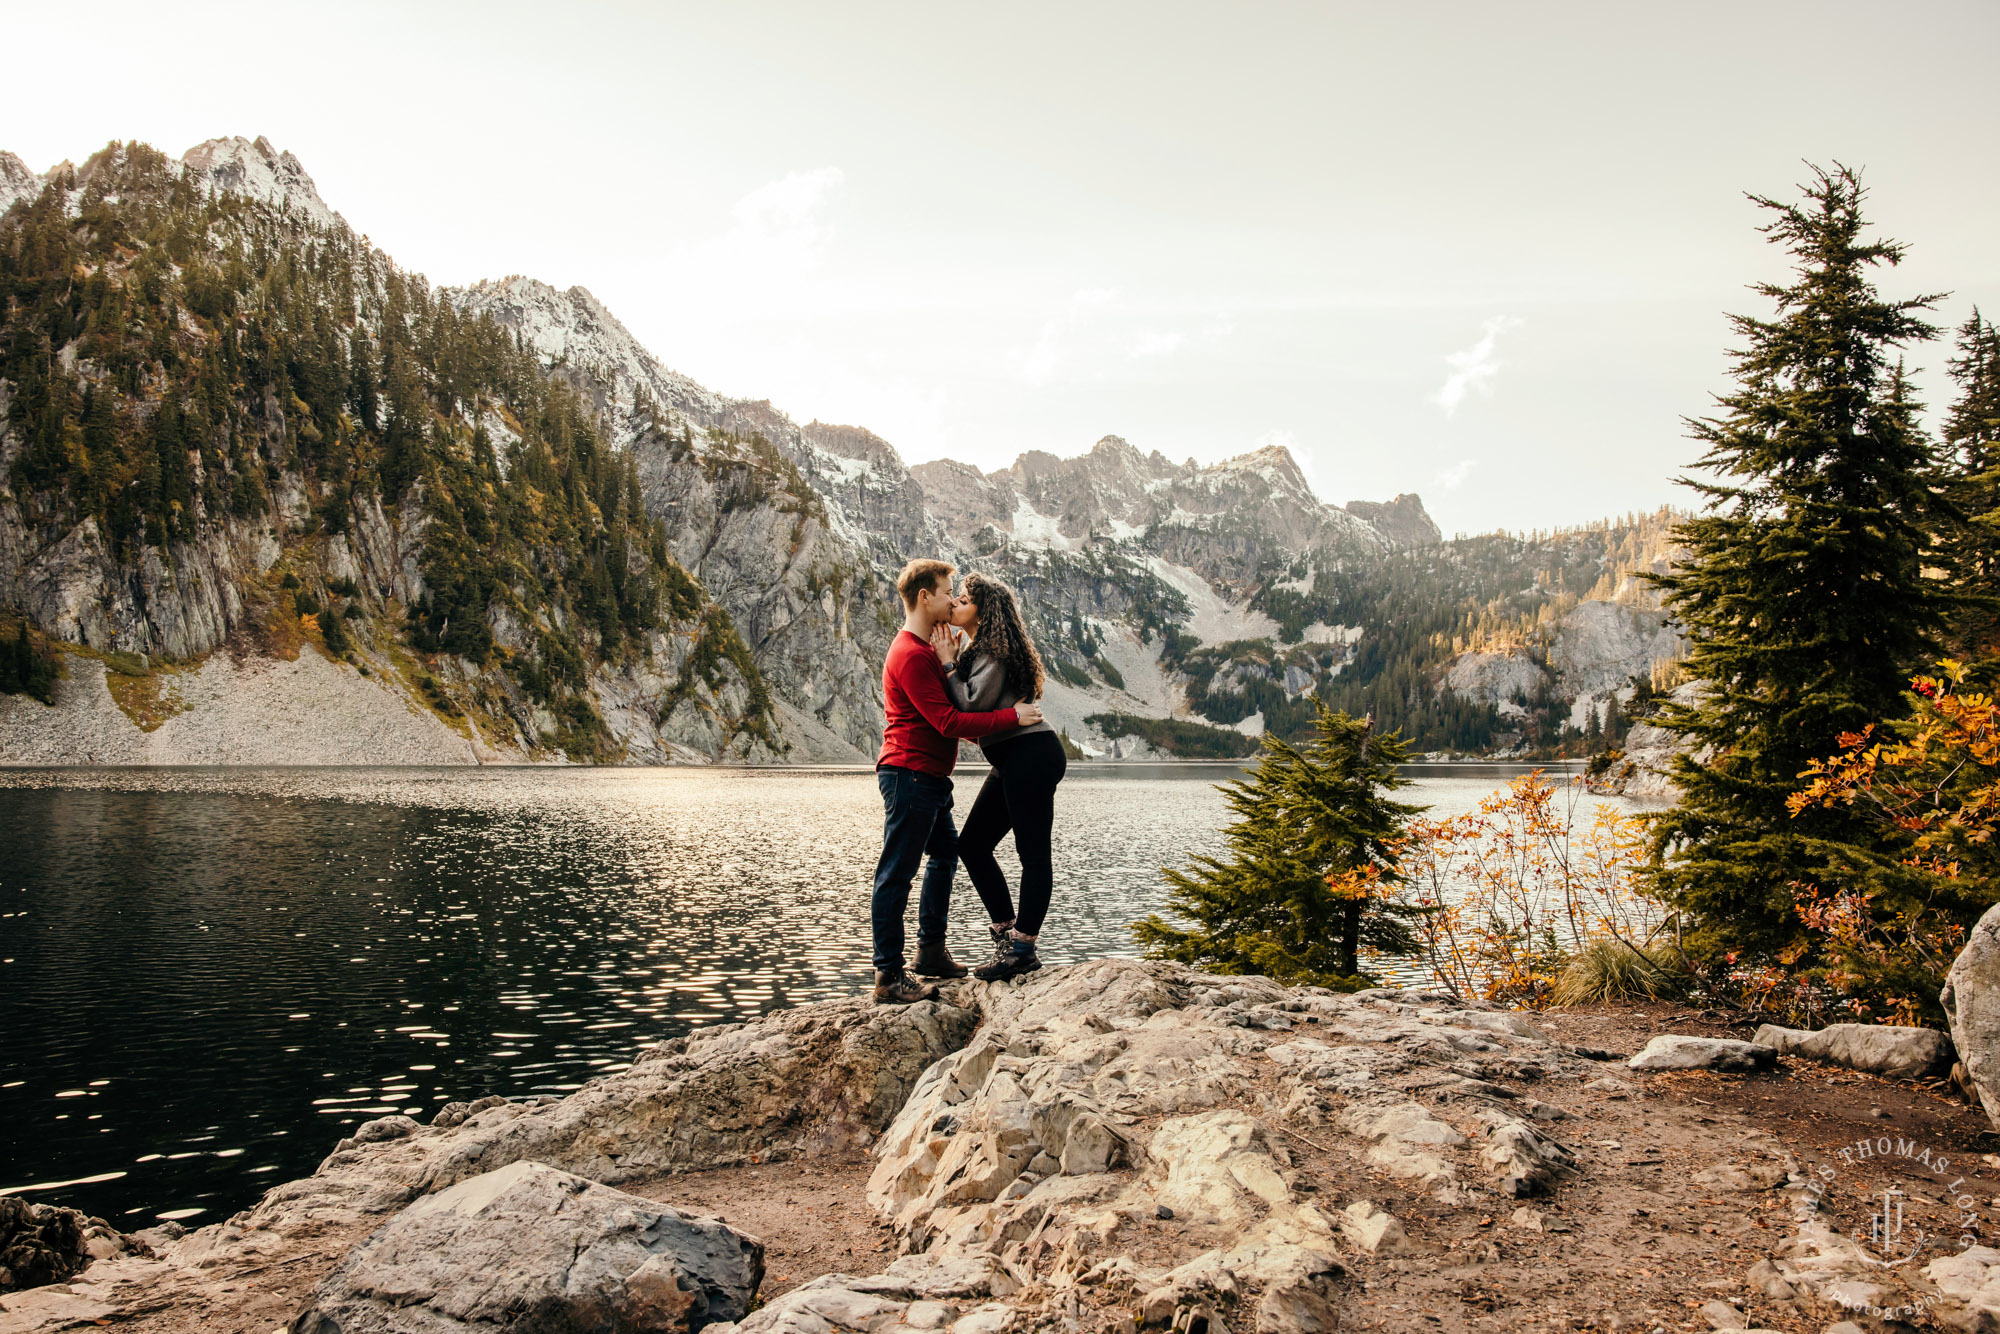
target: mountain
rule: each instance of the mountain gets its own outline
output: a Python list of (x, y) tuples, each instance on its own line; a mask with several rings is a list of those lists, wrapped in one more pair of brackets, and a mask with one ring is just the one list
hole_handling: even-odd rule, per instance
[[(992, 473), (946, 459), (907, 467), (893, 445), (860, 426), (795, 422), (767, 401), (724, 398), (663, 364), (591, 293), (518, 276), (438, 290), (373, 249), (325, 204), (299, 161), (260, 138), (211, 140), (176, 160), (126, 144), (40, 175), (0, 153), (0, 275), (12, 293), (0, 366), (0, 633), (19, 617), (68, 671), (46, 706), (0, 695), (0, 758), (333, 758), (867, 761), (881, 735), (880, 661), (901, 619), (892, 578), (912, 555), (938, 555), (1015, 584), (1051, 670), (1047, 712), (1085, 751), (1112, 758), (1242, 754), (1261, 730), (1297, 731), (1321, 698), (1403, 728), (1429, 750), (1548, 749), (1674, 646), (1658, 613), (1616, 593), (1636, 564), (1632, 522), (1546, 537), (1441, 540), (1417, 496), (1324, 505), (1286, 449), (1270, 447), (1216, 464), (1176, 463), (1110, 435), (1074, 459), (1034, 450)], [(1521, 597), (1522, 586), (1592, 588), (1591, 596)], [(328, 722), (310, 733), (269, 723), (305, 715)]]
[[(0, 723), (7, 758), (255, 759), (276, 754), (348, 758), (776, 759), (785, 753), (767, 690), (728, 616), (667, 550), (664, 528), (644, 510), (632, 460), (609, 445), (596, 411), (495, 325), (469, 319), (360, 239), (323, 205), (298, 164), (258, 142), (214, 141), (175, 162), (142, 145), (112, 145), (78, 168), (58, 167), (0, 221), (0, 278), (8, 286), (1, 351), (0, 603), (62, 648), (70, 670), (49, 716), (17, 701)], [(108, 724), (114, 702), (137, 731)]]

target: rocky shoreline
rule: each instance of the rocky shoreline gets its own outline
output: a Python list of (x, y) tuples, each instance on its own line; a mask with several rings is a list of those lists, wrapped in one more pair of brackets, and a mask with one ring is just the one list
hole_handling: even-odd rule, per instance
[[(90, 1265), (63, 1281), (0, 1295), (0, 1332), (112, 1323), (139, 1330), (317, 1334), (481, 1329), (706, 1329), (722, 1334), (1177, 1330), (1182, 1334), (1389, 1329), (1768, 1329), (1897, 1328), (1871, 1313), (1906, 1307), (1916, 1321), (1976, 1331), (2000, 1324), (2000, 1251), (1961, 1245), (1962, 1228), (1990, 1241), (2000, 1212), (2000, 1159), (1980, 1161), (1984, 1116), (1938, 1087), (1855, 1074), (1760, 1045), (1747, 1073), (1718, 1072), (1699, 1052), (1731, 1041), (1717, 1017), (1671, 1016), (1684, 1044), (1666, 1064), (1635, 1058), (1660, 1016), (1524, 1015), (1393, 988), (1348, 995), (1125, 960), (1094, 960), (1001, 986), (952, 984), (941, 1001), (896, 1009), (838, 1000), (694, 1032), (561, 1099), (450, 1104), (428, 1125), (388, 1116), (343, 1139), (312, 1176), (283, 1184), (224, 1224), (96, 1238)], [(790, 1204), (815, 1179), (854, 1217), (840, 1271), (766, 1275), (816, 1208)], [(1852, 1239), (1875, 1193), (1898, 1187), (1935, 1250), (1889, 1264)], [(1951, 1172), (1935, 1185), (1910, 1160), (1841, 1148), (1879, 1133), (1934, 1148)], [(707, 1212), (720, 1202), (768, 1220), (760, 1237)]]

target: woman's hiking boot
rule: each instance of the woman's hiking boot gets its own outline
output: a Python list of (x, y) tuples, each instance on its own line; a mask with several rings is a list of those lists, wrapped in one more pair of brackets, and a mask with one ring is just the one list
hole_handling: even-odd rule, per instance
[(875, 1004), (905, 1004), (937, 998), (936, 986), (919, 981), (903, 968), (891, 970), (876, 970), (873, 999)]
[(953, 979), (966, 977), (969, 970), (954, 961), (944, 941), (932, 942), (919, 941), (914, 971), (922, 977)]
[(996, 966), (1010, 959), (1012, 955), (1011, 922), (1006, 925), (997, 926), (989, 924), (988, 930), (993, 944), (993, 952), (986, 962), (978, 966), (981, 970)]
[(1036, 940), (1014, 936), (1010, 933), (1005, 942), (1005, 949), (996, 948), (995, 960), (975, 970), (973, 975), (980, 980), (990, 982), (1007, 980), (1039, 969), (1041, 964), (1036, 951)]

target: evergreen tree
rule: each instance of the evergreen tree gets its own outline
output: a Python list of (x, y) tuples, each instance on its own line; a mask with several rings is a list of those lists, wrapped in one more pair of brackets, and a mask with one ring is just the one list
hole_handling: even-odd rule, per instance
[(27, 622), (24, 618), (17, 626), (15, 635), (0, 645), (0, 694), (26, 693), (46, 704), (53, 704), (58, 668), (54, 655), (46, 649), (38, 650), (32, 642)]
[(1948, 451), (1946, 497), (1955, 514), (1944, 543), (1945, 561), (1957, 599), (1948, 636), (1951, 652), (1970, 663), (1974, 679), (1989, 689), (2000, 672), (2000, 581), (2000, 332), (1976, 310), (1958, 331), (1957, 356), (1947, 364), (1960, 393), (1944, 424), (1943, 437)]
[(1789, 817), (1786, 802), (1811, 760), (1835, 751), (1840, 735), (1899, 712), (1908, 671), (1926, 661), (1941, 625), (1939, 597), (1923, 571), (1932, 540), (1932, 455), (1916, 424), (1916, 406), (1891, 350), (1936, 334), (1918, 314), (1939, 298), (1881, 299), (1871, 281), (1871, 269), (1901, 260), (1903, 246), (1864, 239), (1863, 189), (1854, 171), (1815, 171), (1798, 204), (1751, 196), (1774, 216), (1762, 230), (1795, 259), (1796, 280), (1757, 288), (1776, 304), (1776, 318), (1730, 317), (1748, 346), (1733, 354), (1737, 390), (1718, 399), (1724, 414), (1688, 423), (1707, 451), (1700, 463), (1716, 480), (1685, 482), (1703, 495), (1706, 510), (1677, 530), (1688, 555), (1676, 572), (1656, 579), (1691, 640), (1686, 669), (1704, 688), (1698, 705), (1667, 705), (1659, 720), (1692, 743), (1672, 766), (1682, 797), (1654, 821), (1653, 876), (1661, 894), (1691, 917), (1697, 941), (1712, 947), (1802, 951), (1806, 944), (1794, 901), (1800, 887), (1845, 878), (1872, 861), (1873, 836), (1851, 813), (1828, 807)]
[(1396, 770), (1409, 753), (1406, 741), (1321, 705), (1312, 738), (1302, 749), (1267, 734), (1258, 763), (1247, 778), (1219, 786), (1236, 817), (1225, 832), (1230, 859), (1196, 856), (1187, 871), (1168, 869), (1170, 911), (1192, 924), (1184, 929), (1153, 915), (1132, 927), (1149, 957), (1171, 959), (1228, 974), (1251, 974), (1325, 985), (1366, 985), (1357, 968), (1361, 949), (1407, 954), (1417, 948), (1403, 909), (1384, 900), (1378, 890), (1395, 879), (1396, 850), (1407, 820), (1423, 808), (1393, 801), (1385, 794), (1410, 783)]

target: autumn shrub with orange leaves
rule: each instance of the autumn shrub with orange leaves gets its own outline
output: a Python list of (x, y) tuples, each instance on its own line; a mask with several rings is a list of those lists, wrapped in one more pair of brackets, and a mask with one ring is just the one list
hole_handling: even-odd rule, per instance
[(1626, 973), (1652, 995), (1676, 990), (1684, 972), (1657, 939), (1668, 914), (1644, 893), (1637, 873), (1645, 854), (1642, 822), (1590, 797), (1580, 779), (1557, 780), (1540, 771), (1514, 780), (1482, 801), (1477, 809), (1452, 818), (1411, 821), (1396, 860), (1400, 895), (1422, 944), (1422, 958), (1436, 983), (1457, 995), (1539, 1007), (1558, 999), (1565, 974), (1591, 958), (1631, 964)]
[(1937, 673), (1912, 680), (1912, 713), (1905, 719), (1841, 736), (1839, 754), (1813, 763), (1788, 804), (1793, 816), (1815, 806), (1840, 806), (1861, 814), (1879, 835), (1878, 849), (1856, 851), (1828, 868), (1825, 883), (1793, 885), (1806, 934), (1753, 978), (1750, 988), (1810, 1009), (1817, 991), (1827, 1013), (1889, 1023), (1935, 1022), (1943, 1017), (1937, 999), (1944, 975), (1971, 927), (2000, 894), (2000, 715), (1992, 695), (1968, 689), (1965, 665), (1947, 659)]

